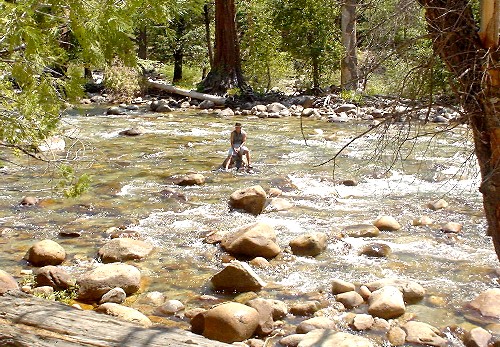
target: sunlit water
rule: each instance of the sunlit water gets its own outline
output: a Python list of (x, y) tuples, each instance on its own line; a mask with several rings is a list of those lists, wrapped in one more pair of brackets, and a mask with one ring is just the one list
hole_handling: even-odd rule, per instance
[[(428, 294), (443, 298), (443, 306), (434, 307), (426, 299), (408, 308), (420, 320), (441, 327), (452, 324), (465, 324), (462, 306), (482, 291), (495, 285), (497, 260), (489, 237), (485, 236), (486, 225), (481, 211), (482, 201), (477, 189), (479, 180), (466, 129), (462, 128), (434, 137), (419, 138), (399, 149), (397, 138), (413, 136), (406, 126), (393, 126), (382, 140), (374, 133), (357, 140), (338, 157), (334, 171), (333, 161), (319, 167), (356, 135), (368, 129), (368, 123), (331, 123), (304, 119), (302, 130), (299, 118), (255, 119), (242, 117), (220, 118), (214, 115), (182, 114), (160, 114), (143, 111), (122, 116), (105, 116), (103, 109), (88, 109), (63, 117), (63, 131), (77, 141), (67, 141), (68, 151), (56, 157), (72, 159), (79, 173), (87, 172), (93, 177), (90, 192), (76, 199), (64, 199), (55, 187), (59, 181), (51, 166), (22, 157), (11, 159), (22, 166), (4, 162), (1, 170), (0, 213), (1, 238), (0, 267), (20, 278), (20, 269), (30, 268), (22, 259), (29, 246), (37, 239), (52, 238), (64, 246), (68, 254), (66, 269), (76, 274), (91, 266), (99, 248), (109, 239), (106, 229), (123, 225), (138, 231), (157, 248), (148, 259), (136, 263), (146, 278), (146, 291), (162, 291), (168, 298), (179, 299), (194, 308), (199, 294), (213, 294), (208, 283), (209, 278), (222, 268), (220, 248), (203, 242), (205, 234), (214, 230), (232, 230), (250, 222), (261, 221), (271, 224), (277, 231), (279, 244), (284, 250), (293, 237), (312, 231), (323, 231), (332, 236), (327, 250), (317, 258), (297, 257), (286, 254), (271, 262), (271, 268), (255, 270), (270, 284), (261, 296), (295, 300), (301, 300), (318, 291), (328, 292), (332, 278), (339, 278), (359, 284), (385, 277), (407, 278), (416, 280), (426, 288)], [(283, 196), (295, 205), (290, 211), (265, 213), (256, 217), (229, 209), (228, 200), (232, 191), (257, 184), (266, 189), (276, 187), (285, 191)], [(252, 152), (255, 174), (217, 171), (227, 152), (230, 132), (235, 121), (241, 121), (249, 135), (248, 144)], [(403, 226), (402, 231), (381, 233), (378, 238), (345, 238), (341, 241), (335, 241), (344, 226), (371, 222), (381, 215), (393, 215)], [(385, 242), (393, 249), (390, 258), (371, 258), (357, 254), (362, 245), (375, 241)], [(190, 172), (202, 173), (208, 180), (204, 186), (180, 187), (174, 185), (172, 178)], [(438, 231), (440, 225), (450, 221), (463, 223), (463, 232), (455, 238)], [(164, 198), (159, 192), (168, 187), (183, 193), (189, 198), (187, 202)], [(45, 202), (40, 206), (30, 208), (20, 207), (19, 203), (24, 196), (36, 196)], [(429, 227), (413, 227), (411, 221), (423, 215), (430, 215), (437, 223)], [(431, 211), (426, 204), (443, 197), (451, 205), (447, 210)], [(120, 136), (119, 131), (138, 126), (144, 127), (144, 134), (137, 137)], [(63, 238), (58, 235), (62, 230), (82, 232), (79, 238)], [(359, 181), (358, 186), (345, 186), (338, 183), (346, 178)], [(325, 141), (325, 136), (334, 134), (335, 141)], [(429, 126), (420, 131), (432, 131), (436, 126)]]

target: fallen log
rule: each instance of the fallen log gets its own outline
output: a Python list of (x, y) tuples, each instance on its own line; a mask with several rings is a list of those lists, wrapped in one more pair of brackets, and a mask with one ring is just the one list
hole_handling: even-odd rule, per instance
[(217, 105), (224, 105), (226, 101), (226, 98), (214, 95), (201, 93), (191, 90), (187, 90), (175, 87), (169, 84), (163, 83), (164, 82), (154, 81), (148, 78), (147, 85), (151, 87), (159, 89), (167, 92), (184, 96), (188, 96), (195, 99), (212, 101)]
[(161, 327), (146, 328), (109, 316), (91, 311), (78, 309), (61, 303), (39, 298), (19, 292), (10, 292), (0, 297), (0, 346), (33, 347), (75, 347), (79, 346), (106, 347), (191, 347), (195, 346), (208, 347), (222, 347), (230, 345), (216, 341), (210, 340), (190, 332), (175, 328)]

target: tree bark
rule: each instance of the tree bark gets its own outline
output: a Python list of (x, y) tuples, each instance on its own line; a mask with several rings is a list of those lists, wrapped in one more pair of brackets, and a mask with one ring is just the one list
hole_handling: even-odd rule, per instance
[(207, 77), (202, 81), (201, 86), (204, 92), (221, 95), (225, 94), (228, 89), (237, 88), (245, 92), (249, 89), (245, 82), (242, 73), (238, 39), (235, 19), (236, 15), (235, 0), (215, 0), (215, 52), (213, 65)]
[(359, 86), (359, 77), (357, 57), (356, 11), (357, 0), (345, 0), (342, 6), (341, 24), (342, 30), (342, 41), (345, 51), (345, 55), (341, 62), (341, 88), (348, 90), (357, 90)]
[(175, 22), (176, 28), (176, 34), (175, 41), (176, 45), (175, 49), (173, 53), (174, 62), (173, 83), (179, 82), (183, 77), (183, 69), (184, 47), (184, 38), (186, 26), (185, 20), (181, 17)]
[[(491, 235), (497, 256), (500, 260), (500, 112), (500, 85), (498, 76), (500, 70), (498, 46), (498, 33), (485, 35), (477, 33), (475, 22), (469, 0), (418, 0), (424, 9), (428, 26), (428, 30), (432, 37), (434, 51), (439, 54), (449, 70), (453, 73), (459, 83), (460, 101), (467, 115), (468, 122), (472, 129), (475, 146), (475, 152), (480, 169), (482, 180), (480, 190), (483, 196), (483, 203), (485, 214), (488, 224), (488, 234)], [(492, 16), (499, 16), (498, 12)]]
[(137, 37), (138, 49), (138, 57), (142, 59), (147, 59), (148, 57), (147, 36), (147, 30), (145, 25), (144, 25), (140, 27), (139, 32)]
[(210, 16), (209, 5), (205, 3), (204, 8), (204, 16), (205, 32), (207, 47), (207, 51), (210, 69), (214, 68), (213, 67), (213, 52), (211, 39), (210, 20)]

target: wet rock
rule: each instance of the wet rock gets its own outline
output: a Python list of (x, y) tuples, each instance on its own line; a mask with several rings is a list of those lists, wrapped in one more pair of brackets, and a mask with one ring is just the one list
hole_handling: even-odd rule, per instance
[(273, 102), (275, 103), (268, 104), (266, 107), (267, 112), (272, 113), (279, 113), (284, 110), (287, 110), (287, 107), (284, 105), (278, 102)]
[(366, 245), (360, 250), (359, 254), (361, 255), (365, 255), (371, 257), (388, 257), (391, 253), (392, 252), (391, 248), (387, 244), (381, 243), (371, 243)]
[(284, 337), (279, 340), (279, 344), (284, 346), (287, 347), (297, 347), (300, 342), (306, 336), (303, 334), (293, 334)]
[(480, 313), (482, 316), (496, 319), (500, 319), (500, 288), (493, 288), (485, 291), (481, 293), (473, 300), (469, 304), (470, 307)]
[(269, 198), (278, 197), (282, 195), (282, 190), (277, 188), (270, 188), (267, 194)]
[(379, 218), (373, 223), (379, 230), (392, 231), (396, 231), (400, 229), (401, 229), (401, 225), (396, 221), (394, 217), (390, 216), (383, 216)]
[(175, 190), (170, 188), (166, 188), (160, 192), (161, 196), (167, 198), (172, 198), (178, 201), (185, 202), (188, 200), (186, 196), (186, 195), (181, 192), (175, 191)]
[(66, 253), (63, 247), (54, 241), (46, 239), (35, 243), (28, 251), (25, 257), (26, 260), (35, 266), (58, 265), (64, 261), (66, 257)]
[(95, 301), (100, 300), (101, 297), (110, 290), (116, 287), (120, 287), (125, 291), (127, 295), (133, 294), (139, 290), (141, 277), (140, 271), (135, 267), (131, 265), (120, 263), (111, 263), (102, 265), (85, 273), (78, 279), (77, 283), (79, 287), (78, 298), (83, 301)]
[(149, 318), (140, 312), (130, 307), (123, 306), (119, 304), (115, 303), (104, 303), (96, 308), (95, 312), (98, 312), (117, 317), (123, 320), (138, 324), (144, 327), (151, 327), (152, 323)]
[(162, 305), (156, 309), (156, 312), (161, 314), (164, 315), (172, 315), (177, 313), (185, 309), (185, 306), (181, 301), (173, 299), (172, 300), (168, 300)]
[(289, 201), (285, 199), (281, 198), (270, 198), (266, 203), (265, 210), (266, 212), (285, 211), (290, 209), (295, 205)]
[(144, 130), (140, 127), (136, 127), (129, 129), (119, 132), (119, 135), (126, 136), (134, 137), (135, 136), (139, 136), (143, 134), (144, 132)]
[(355, 290), (355, 286), (353, 283), (349, 282), (339, 279), (333, 279), (332, 281), (332, 285), (331, 290), (333, 294), (338, 294), (353, 291)]
[(108, 108), (106, 112), (107, 115), (124, 115), (127, 113), (120, 107), (116, 106), (112, 106)]
[(76, 280), (63, 269), (55, 266), (49, 265), (50, 266), (45, 266), (35, 270), (34, 272), (35, 280), (38, 286), (49, 286), (57, 290), (64, 290), (70, 287), (75, 285)]
[(230, 108), (226, 108), (222, 110), (218, 113), (219, 116), (224, 117), (230, 117), (235, 115), (234, 111)]
[(24, 197), (20, 203), (20, 205), (25, 206), (32, 206), (37, 205), (39, 201), (38, 198), (30, 196), (26, 196), (28, 197)]
[(224, 236), (221, 242), (221, 246), (230, 253), (236, 255), (241, 255), (253, 257), (261, 256), (267, 258), (272, 258), (279, 254), (281, 250), (280, 249), (276, 242), (276, 234), (274, 230), (270, 225), (258, 221), (257, 223), (246, 225), (236, 230), (225, 235)]
[(379, 289), (385, 286), (392, 286), (397, 287), (403, 294), (405, 302), (413, 302), (421, 300), (425, 294), (425, 289), (421, 285), (414, 281), (406, 279), (390, 278), (386, 278), (365, 284), (370, 291), (374, 291)]
[(404, 324), (403, 329), (407, 334), (406, 338), (406, 342), (418, 344), (422, 345), (426, 345), (442, 347), (447, 346), (447, 340), (441, 337), (438, 329), (426, 323), (414, 321), (410, 321)]
[(220, 243), (226, 234), (228, 234), (228, 232), (226, 231), (214, 230), (210, 230), (212, 231), (208, 231), (204, 238), (204, 242), (210, 244), (215, 244)]
[(80, 237), (83, 233), (83, 231), (81, 230), (64, 230), (60, 232), (59, 231), (59, 236), (63, 237), (72, 238)]
[(19, 286), (16, 280), (8, 273), (2, 270), (0, 270), (0, 295), (2, 295), (11, 290), (18, 290)]
[(327, 237), (326, 233), (320, 232), (312, 232), (307, 234), (301, 235), (291, 240), (289, 244), (291, 248), (293, 254), (301, 256), (317, 256), (325, 250), (327, 246)]
[(255, 267), (262, 268), (266, 268), (271, 266), (271, 265), (267, 259), (263, 257), (255, 257), (248, 263), (251, 265)]
[(263, 288), (266, 284), (251, 268), (248, 264), (235, 260), (227, 264), (225, 268), (211, 278), (211, 282), (214, 289), (236, 292), (258, 291)]
[(287, 305), (284, 301), (278, 300), (269, 299), (266, 301), (268, 301), (272, 309), (272, 316), (275, 321), (283, 318), (287, 315), (289, 310)]
[(358, 182), (356, 180), (352, 179), (348, 179), (341, 181), (341, 185), (342, 184), (346, 186), (357, 186), (358, 184)]
[(345, 113), (352, 111), (356, 111), (357, 107), (356, 105), (348, 103), (344, 104), (343, 104), (334, 109), (334, 110), (336, 113), (347, 112)]
[(256, 334), (261, 336), (265, 336), (270, 334), (274, 330), (273, 319), (273, 307), (269, 300), (264, 299), (260, 298), (254, 298), (256, 299), (249, 300), (246, 305), (255, 309), (259, 314), (259, 321), (258, 326), (256, 330)]
[(229, 204), (231, 208), (244, 210), (252, 214), (256, 215), (260, 214), (263, 210), (266, 202), (266, 194), (263, 188), (257, 185), (247, 188), (238, 190), (232, 193), (230, 197)]
[(299, 342), (298, 347), (318, 347), (322, 346), (349, 347), (374, 347), (374, 345), (369, 339), (359, 336), (347, 333), (330, 330), (313, 330), (305, 335), (303, 339)]
[(368, 313), (374, 316), (379, 317), (386, 319), (395, 318), (400, 316), (405, 313), (406, 308), (404, 302), (403, 295), (399, 289), (393, 286), (385, 286), (373, 292), (369, 299)]
[(53, 288), (50, 286), (42, 286), (34, 288), (33, 288), (30, 293), (31, 294), (37, 296), (42, 296), (46, 298), (50, 298), (54, 293), (54, 288)]
[(346, 292), (336, 295), (336, 300), (342, 303), (346, 308), (350, 309), (358, 306), (362, 304), (364, 301), (363, 297), (361, 295), (354, 291), (348, 291), (350, 292)]
[(356, 314), (350, 326), (355, 330), (361, 331), (370, 329), (374, 324), (375, 322), (373, 316), (366, 314)]
[(309, 117), (320, 116), (320, 114), (318, 110), (314, 108), (306, 108), (301, 112), (301, 116), (304, 117)]
[(452, 222), (448, 222), (440, 228), (441, 231), (445, 233), (452, 233), (457, 234), (461, 232), (462, 230), (462, 226), (460, 223)]
[(301, 334), (305, 334), (311, 331), (318, 329), (332, 329), (332, 331), (335, 327), (335, 323), (330, 319), (326, 317), (314, 317), (300, 322), (296, 328), (296, 333)]
[(444, 209), (448, 207), (449, 205), (449, 203), (443, 199), (439, 199), (439, 200), (429, 203), (427, 206), (431, 209), (435, 211), (440, 209)]
[(406, 332), (401, 328), (397, 326), (395, 326), (390, 329), (387, 334), (387, 338), (392, 346), (402, 346), (405, 344), (406, 338)]
[(163, 293), (156, 291), (152, 291), (154, 292), (150, 292), (145, 295), (145, 301), (146, 303), (151, 305), (158, 306), (162, 305), (165, 301), (165, 297)]
[(248, 306), (241, 304), (232, 302), (228, 302), (217, 306), (195, 316), (191, 321), (193, 332), (200, 334), (210, 339), (228, 343), (245, 340), (251, 337), (254, 333), (258, 325), (259, 319), (259, 315), (256, 310)]
[(469, 332), (468, 331), (465, 335), (465, 343), (466, 347), (488, 347), (488, 345), (493, 336), (486, 330), (480, 327), (479, 327), (471, 329)]
[(345, 227), (343, 231), (347, 236), (354, 237), (375, 237), (379, 235), (380, 231), (376, 226), (368, 224), (356, 224), (358, 225), (353, 225)]
[(126, 297), (126, 293), (125, 292), (122, 288), (117, 287), (112, 289), (106, 293), (102, 296), (99, 302), (99, 304), (110, 303), (115, 303), (120, 304), (124, 302), (125, 302)]
[(306, 301), (304, 302), (296, 303), (290, 306), (289, 311), (292, 314), (296, 316), (310, 316), (317, 312), (321, 307), (320, 303), (317, 301)]
[(204, 100), (197, 106), (201, 109), (211, 109), (215, 107), (215, 103), (213, 101), (205, 100)]
[(106, 244), (99, 249), (98, 254), (103, 263), (123, 262), (129, 260), (141, 260), (148, 256), (154, 249), (153, 245), (147, 242), (130, 238), (114, 238), (106, 243)]
[(432, 225), (434, 222), (434, 220), (427, 216), (424, 216), (417, 218), (412, 221), (412, 225), (415, 226), (423, 226)]
[(175, 180), (175, 184), (179, 185), (180, 186), (186, 186), (203, 185), (205, 182), (205, 178), (202, 174), (194, 173), (193, 174), (189, 174), (181, 177)]

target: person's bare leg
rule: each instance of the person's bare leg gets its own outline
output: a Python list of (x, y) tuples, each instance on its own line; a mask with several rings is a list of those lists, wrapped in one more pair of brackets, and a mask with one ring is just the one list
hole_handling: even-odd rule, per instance
[(231, 156), (228, 156), (225, 162), (225, 170), (228, 170), (229, 168), (230, 163), (231, 159)]
[(250, 160), (250, 156), (249, 151), (246, 151), (246, 154), (247, 164), (250, 168), (251, 165)]

